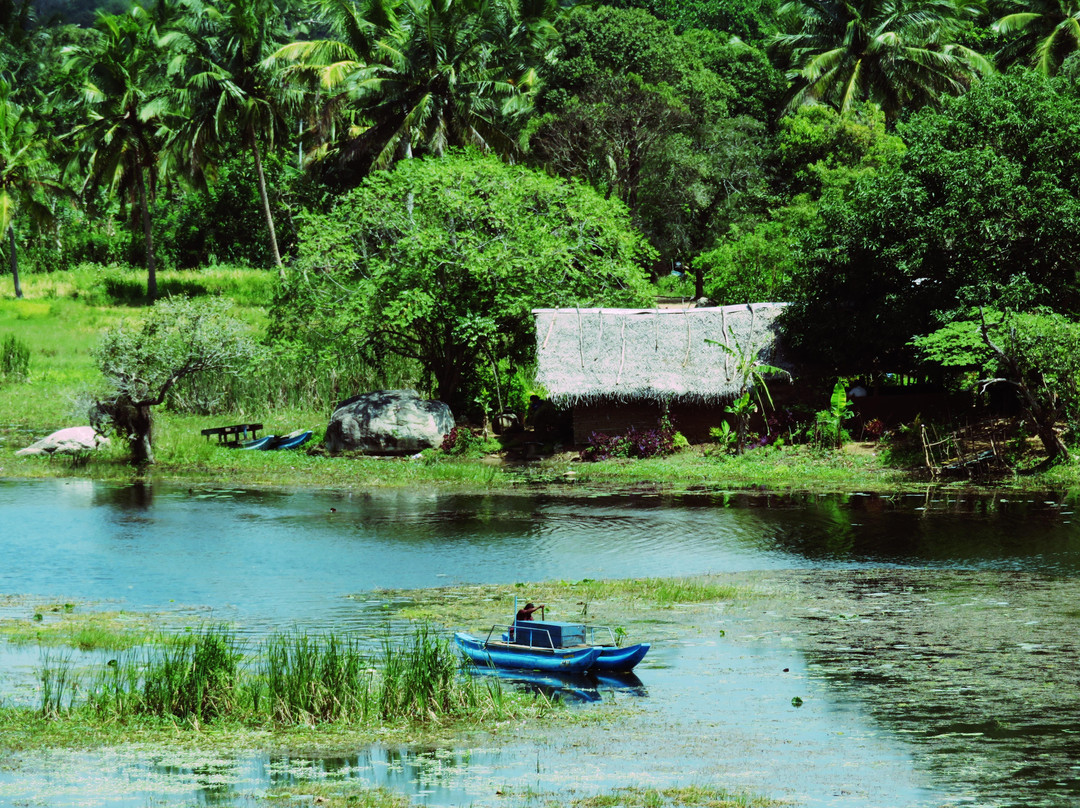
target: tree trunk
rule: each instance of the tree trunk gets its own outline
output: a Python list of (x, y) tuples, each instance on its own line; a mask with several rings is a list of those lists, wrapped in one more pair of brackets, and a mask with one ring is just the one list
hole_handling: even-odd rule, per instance
[(137, 169), (137, 182), (140, 202), (148, 276), (147, 296), (151, 303), (157, 299), (157, 283), (151, 222), (145, 183), (144, 169), (140, 164)]
[(12, 223), (8, 225), (9, 248), (9, 262), (14, 282), (14, 291), (17, 298), (22, 298), (23, 294), (21, 288), (18, 271), (18, 266), (15, 234)]
[(133, 465), (141, 466), (155, 463), (152, 447), (152, 413), (149, 405), (136, 405), (130, 408), (130, 421), (127, 425), (129, 430), (128, 438), (132, 461)]
[(260, 153), (255, 135), (253, 126), (249, 125), (247, 134), (249, 139), (255, 165), (260, 199), (268, 232), (270, 245), (273, 259), (283, 281), (285, 276), (281, 259), (269, 202), (264, 172)]

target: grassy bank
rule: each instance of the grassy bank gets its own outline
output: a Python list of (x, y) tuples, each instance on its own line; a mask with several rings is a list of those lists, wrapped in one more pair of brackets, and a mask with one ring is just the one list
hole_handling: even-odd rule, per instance
[[(499, 456), (477, 459), (426, 456), (420, 460), (327, 456), (302, 450), (287, 452), (236, 452), (206, 440), (199, 430), (228, 423), (262, 422), (265, 434), (285, 434), (301, 427), (315, 431), (309, 447), (318, 447), (330, 415), (326, 409), (283, 405), (281, 389), (250, 397), (248, 405), (204, 416), (155, 408), (154, 445), (157, 464), (139, 473), (128, 464), (126, 448), (114, 438), (112, 447), (93, 456), (70, 458), (16, 458), (14, 451), (58, 429), (87, 423), (88, 393), (101, 383), (91, 352), (103, 330), (139, 313), (144, 278), (140, 271), (106, 267), (85, 267), (67, 272), (28, 276), (24, 281), (25, 299), (15, 300), (8, 291), (0, 296), (0, 338), (14, 337), (30, 349), (28, 372), (17, 377), (0, 375), (0, 477), (82, 477), (121, 482), (147, 478), (222, 485), (344, 488), (418, 485), (477, 490), (548, 487), (566, 491), (717, 491), (755, 488), (810, 491), (891, 490), (928, 481), (919, 456), (881, 453), (875, 445), (850, 444), (838, 451), (815, 450), (805, 446), (759, 449), (735, 458), (712, 446), (698, 446), (667, 458), (584, 463), (571, 452), (528, 463), (504, 463)], [(272, 291), (272, 273), (232, 268), (213, 268), (194, 272), (163, 272), (159, 281), (164, 293), (224, 295), (236, 301), (236, 312), (257, 337), (265, 332), (266, 310)], [(1005, 477), (994, 484), (1032, 489), (1080, 487), (1080, 471), (1072, 464), (1039, 475)], [(967, 486), (967, 479), (947, 484)]]

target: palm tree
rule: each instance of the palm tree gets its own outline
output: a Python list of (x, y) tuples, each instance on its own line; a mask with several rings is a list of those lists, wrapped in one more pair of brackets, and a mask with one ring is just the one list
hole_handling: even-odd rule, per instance
[(99, 15), (96, 26), (99, 35), (91, 44), (71, 47), (66, 51), (68, 68), (85, 70), (88, 77), (81, 94), (90, 120), (70, 133), (83, 148), (86, 158), (84, 192), (91, 187), (103, 187), (137, 201), (140, 210), (148, 275), (148, 297), (152, 302), (158, 294), (149, 201), (156, 192), (160, 153), (167, 133), (166, 122), (170, 115), (164, 88), (161, 55), (155, 44), (156, 35), (149, 13), (135, 4), (127, 15)]
[(345, 0), (323, 0), (324, 11), (330, 17), (336, 39), (294, 43), (281, 49), (275, 57), (295, 62), (292, 74), (310, 78), (325, 97), (324, 110), (338, 114), (323, 117), (324, 131), (344, 113), (356, 113), (337, 152), (341, 166), (359, 166), (361, 172), (388, 167), (397, 159), (420, 153), (442, 155), (449, 146), (469, 146), (506, 155), (518, 150), (504, 125), (529, 106), (537, 79), (537, 66), (547, 57), (556, 37), (553, 23), (559, 7), (551, 0), (370, 0), (358, 7)]
[(40, 223), (52, 222), (53, 216), (45, 197), (66, 194), (66, 189), (49, 174), (49, 165), (43, 141), (38, 135), (36, 125), (25, 108), (19, 106), (12, 100), (12, 84), (0, 76), (0, 234), (6, 234), (9, 246), (9, 265), (12, 273), (16, 297), (22, 297), (18, 268), (16, 237), (14, 224), (17, 214), (24, 212), (32, 219)]
[(896, 121), (902, 109), (933, 103), (942, 95), (962, 93), (974, 77), (994, 71), (992, 65), (980, 54), (955, 42), (963, 22), (977, 12), (974, 6), (963, 5), (964, 0), (789, 0), (779, 11), (791, 33), (776, 35), (771, 47), (788, 61), (790, 88), (788, 110), (809, 103), (824, 103), (846, 114), (857, 101), (869, 100), (881, 106), (890, 125)]
[(244, 147), (250, 150), (256, 171), (261, 204), (267, 228), (270, 251), (278, 271), (284, 271), (267, 191), (260, 144), (270, 148), (285, 134), (286, 114), (297, 107), (298, 95), (276, 80), (267, 58), (285, 41), (286, 30), (283, 16), (274, 0), (223, 0), (215, 6), (204, 5), (200, 0), (185, 0), (186, 13), (180, 25), (162, 37), (160, 44), (174, 53), (173, 67), (183, 78), (177, 97), (185, 118), (174, 134), (173, 143), (185, 157), (190, 173), (201, 179), (233, 137), (239, 137)]
[(999, 61), (1004, 66), (1023, 60), (1029, 60), (1044, 75), (1055, 75), (1065, 58), (1080, 49), (1080, 2), (1076, 0), (1026, 0), (1016, 4), (1020, 10), (1002, 17), (994, 25), (995, 30), (1005, 35), (1015, 34), (1019, 35), (1004, 46), (999, 54)]

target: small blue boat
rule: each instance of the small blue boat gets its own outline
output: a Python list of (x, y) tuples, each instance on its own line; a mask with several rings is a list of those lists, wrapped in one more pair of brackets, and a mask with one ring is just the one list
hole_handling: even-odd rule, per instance
[(271, 450), (285, 450), (297, 448), (309, 440), (312, 436), (311, 430), (298, 430), (294, 432), (277, 438), (268, 446), (264, 448)]
[[(487, 666), (518, 669), (571, 672), (578, 671), (613, 673), (625, 673), (631, 671), (646, 655), (650, 647), (647, 643), (622, 648), (617, 646), (614, 632), (608, 627), (596, 627), (583, 624), (520, 620), (509, 626), (493, 626), (485, 641), (463, 633), (455, 634), (455, 640), (464, 653), (475, 662)], [(567, 665), (555, 662), (563, 659), (568, 660)], [(603, 641), (597, 641), (598, 634), (603, 637)]]
[(624, 647), (601, 646), (601, 653), (594, 664), (593, 670), (597, 672), (624, 673), (631, 671), (646, 655), (651, 646), (648, 642)]
[(271, 448), (271, 444), (277, 439), (274, 435), (268, 435), (260, 438), (240, 443), (238, 447), (243, 450), (265, 450)]
[(600, 654), (600, 648), (539, 648), (498, 640), (481, 640), (469, 634), (458, 632), (455, 636), (455, 642), (465, 655), (479, 666), (498, 668), (570, 673), (588, 671)]

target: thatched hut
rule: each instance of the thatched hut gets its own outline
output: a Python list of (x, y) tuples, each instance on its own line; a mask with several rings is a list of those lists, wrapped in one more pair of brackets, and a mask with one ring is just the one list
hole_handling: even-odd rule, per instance
[(655, 427), (665, 405), (675, 426), (691, 441), (706, 440), (710, 429), (724, 420), (724, 406), (745, 390), (745, 357), (783, 366), (777, 350), (777, 318), (785, 304), (763, 303), (720, 307), (672, 309), (534, 309), (537, 333), (538, 364), (537, 381), (557, 404), (573, 407), (574, 442), (585, 443), (593, 432), (619, 435), (631, 427), (646, 429)]

